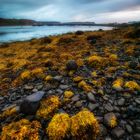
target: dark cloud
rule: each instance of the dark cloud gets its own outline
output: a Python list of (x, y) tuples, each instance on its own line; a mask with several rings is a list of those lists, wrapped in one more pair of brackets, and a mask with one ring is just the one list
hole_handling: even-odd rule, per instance
[(110, 13), (127, 11), (135, 11), (135, 10), (137, 6), (140, 11), (140, 0), (0, 0), (0, 17), (13, 18), (29, 18), (39, 20), (60, 20), (64, 21), (86, 19), (92, 19), (97, 20), (92, 17), (98, 17), (98, 15), (102, 15), (106, 13)]

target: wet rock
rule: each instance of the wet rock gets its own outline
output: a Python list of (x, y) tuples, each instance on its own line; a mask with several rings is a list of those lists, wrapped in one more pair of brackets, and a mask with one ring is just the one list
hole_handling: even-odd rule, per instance
[(112, 130), (112, 135), (116, 138), (121, 138), (125, 133), (125, 132), (121, 127), (117, 127)]
[(138, 65), (139, 64), (135, 61), (131, 61), (130, 63), (129, 61), (129, 67), (133, 69), (135, 69)]
[(75, 104), (75, 107), (80, 108), (78, 107), (82, 107), (82, 102), (81, 101), (77, 101)]
[(134, 138), (134, 140), (140, 140), (140, 133), (138, 134), (138, 133), (133, 136)]
[(88, 108), (92, 111), (99, 107), (99, 104), (95, 104), (89, 103), (88, 106)]
[(104, 115), (104, 124), (105, 124), (110, 127), (110, 120), (114, 117), (116, 117), (114, 113), (108, 113)]
[(67, 85), (60, 85), (60, 87), (59, 85), (60, 89), (65, 90), (70, 86)]
[(130, 133), (134, 132), (133, 131), (132, 127), (130, 125), (126, 124), (126, 130)]
[(88, 100), (92, 102), (93, 102), (97, 101), (95, 99), (95, 97), (92, 93), (88, 93), (87, 96)]
[(66, 65), (66, 69), (70, 71), (71, 70), (77, 70), (78, 66), (75, 60), (69, 60)]
[(105, 109), (110, 112), (114, 111), (113, 110), (113, 106), (109, 103), (105, 105)]
[(135, 101), (137, 104), (140, 104), (140, 98), (136, 98)]
[(76, 95), (70, 99), (74, 102), (81, 100), (80, 99), (78, 95), (77, 95)]
[(45, 93), (44, 91), (39, 91), (37, 92), (32, 94), (26, 97), (25, 100), (27, 100), (31, 102), (37, 102), (41, 100)]
[(26, 97), (24, 101), (21, 103), (20, 108), (20, 112), (27, 115), (34, 115), (39, 107), (40, 103), (40, 101), (44, 95), (46, 93), (42, 91), (40, 91), (38, 92), (33, 94)]
[(117, 102), (119, 106), (123, 106), (125, 103), (125, 99), (124, 98), (120, 98)]
[(105, 126), (102, 124), (100, 124), (100, 134), (101, 136), (105, 136), (107, 134), (107, 130)]
[(140, 126), (137, 126), (136, 128), (136, 132), (140, 133)]

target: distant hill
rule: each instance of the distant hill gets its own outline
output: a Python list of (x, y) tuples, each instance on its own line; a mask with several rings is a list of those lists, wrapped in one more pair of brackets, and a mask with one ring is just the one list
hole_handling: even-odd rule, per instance
[(8, 19), (0, 18), (0, 26), (15, 26), (28, 25), (32, 25), (36, 23), (36, 21), (27, 19)]

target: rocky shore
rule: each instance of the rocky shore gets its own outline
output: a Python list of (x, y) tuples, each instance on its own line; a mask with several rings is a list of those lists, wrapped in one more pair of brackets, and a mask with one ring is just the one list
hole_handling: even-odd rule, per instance
[(22, 140), (26, 139), (33, 140), (66, 140), (64, 139), (74, 140), (140, 140), (140, 28), (126, 27), (128, 28), (115, 29), (108, 31), (101, 30), (94, 32), (85, 32), (79, 31), (62, 35), (46, 37), (39, 39), (33, 39), (29, 41), (19, 42), (15, 42), (8, 44), (2, 44), (0, 47), (0, 140)]

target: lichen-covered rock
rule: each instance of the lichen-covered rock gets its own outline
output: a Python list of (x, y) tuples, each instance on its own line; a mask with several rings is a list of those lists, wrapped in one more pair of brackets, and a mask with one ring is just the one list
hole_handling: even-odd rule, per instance
[(41, 124), (37, 121), (35, 121), (29, 122), (28, 120), (24, 119), (21, 120), (17, 122), (13, 122), (3, 127), (2, 130), (1, 137), (0, 135), (1, 140), (26, 140), (24, 139), (33, 140), (39, 140), (40, 136), (39, 135), (39, 129), (41, 128)]
[(48, 133), (49, 140), (62, 140), (68, 136), (70, 129), (70, 119), (69, 115), (65, 113), (60, 113), (62, 114), (57, 114), (53, 117), (46, 130), (47, 130), (47, 135)]

